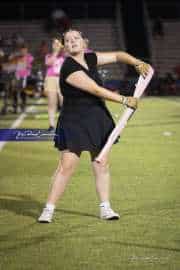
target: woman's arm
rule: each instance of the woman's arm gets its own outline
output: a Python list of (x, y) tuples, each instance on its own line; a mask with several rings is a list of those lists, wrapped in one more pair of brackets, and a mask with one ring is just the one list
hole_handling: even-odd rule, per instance
[(79, 88), (83, 91), (87, 92), (94, 95), (105, 99), (108, 100), (123, 104), (134, 109), (138, 108), (137, 107), (137, 99), (133, 97), (126, 97), (121, 95), (117, 93), (115, 93), (105, 88), (100, 86), (84, 72), (82, 71), (75, 71), (67, 77), (66, 81), (71, 85), (75, 87)]
[(149, 68), (149, 64), (146, 63), (140, 60), (125, 52), (119, 51), (115, 51), (117, 52), (98, 52), (96, 53), (97, 57), (97, 63), (98, 65), (102, 65), (114, 63), (119, 62), (133, 66), (137, 71), (140, 74), (144, 77), (147, 75)]

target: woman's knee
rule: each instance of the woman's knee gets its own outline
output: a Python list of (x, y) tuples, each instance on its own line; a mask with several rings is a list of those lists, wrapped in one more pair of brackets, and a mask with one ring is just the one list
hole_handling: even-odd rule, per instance
[(96, 173), (98, 174), (102, 173), (100, 174), (104, 173), (102, 174), (110, 172), (109, 171), (109, 163), (110, 162), (106, 161), (102, 163), (94, 162), (93, 161), (93, 166)]
[(60, 162), (59, 161), (58, 172), (64, 175), (71, 175), (74, 171), (77, 166), (78, 162), (79, 162), (80, 154), (79, 155), (74, 153), (70, 153), (66, 152), (68, 153), (63, 154), (63, 156)]
[(76, 167), (76, 165), (72, 163), (68, 163), (64, 164), (61, 164), (58, 169), (58, 172), (63, 175), (71, 175), (74, 171)]

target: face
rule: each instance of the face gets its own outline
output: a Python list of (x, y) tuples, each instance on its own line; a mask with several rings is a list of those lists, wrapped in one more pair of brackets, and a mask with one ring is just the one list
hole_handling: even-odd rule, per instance
[(81, 35), (78, 31), (73, 30), (68, 32), (67, 32), (64, 37), (64, 43), (66, 51), (70, 54), (75, 55), (83, 51), (84, 51), (84, 40)]
[(28, 52), (28, 48), (21, 48), (20, 51), (20, 52), (24, 57)]
[(52, 47), (53, 51), (59, 52), (63, 47), (63, 46), (60, 40), (56, 39), (54, 39), (52, 43)]

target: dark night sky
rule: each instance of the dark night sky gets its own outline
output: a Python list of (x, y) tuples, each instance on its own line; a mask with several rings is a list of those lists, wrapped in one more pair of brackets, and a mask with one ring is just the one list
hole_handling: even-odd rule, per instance
[[(24, 1), (22, 0), (8, 0), (0, 2), (0, 20), (14, 20), (22, 19), (38, 19), (46, 17), (50, 14), (52, 10), (56, 8), (60, 8), (64, 10), (71, 18), (83, 18), (87, 17), (102, 18), (113, 18), (115, 10), (115, 0), (56, 0), (37, 0)], [(180, 0), (145, 0), (148, 4), (149, 9), (151, 9), (150, 14), (151, 17), (155, 17), (159, 15), (164, 18), (180, 18)], [(121, 0), (122, 3), (129, 0)], [(24, 4), (24, 8), (19, 4)], [(87, 8), (86, 3), (88, 3), (88, 11)], [(139, 0), (135, 0), (137, 4)]]

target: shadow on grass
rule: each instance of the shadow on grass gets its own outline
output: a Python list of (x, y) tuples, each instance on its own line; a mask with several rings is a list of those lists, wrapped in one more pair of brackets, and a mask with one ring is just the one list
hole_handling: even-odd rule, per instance
[[(1, 209), (7, 210), (14, 213), (18, 215), (32, 217), (36, 219), (40, 212), (44, 206), (45, 205), (41, 203), (30, 196), (28, 195), (22, 195), (6, 194), (2, 194), (4, 195), (0, 195), (0, 201)], [(64, 214), (74, 215), (90, 217), (97, 218), (97, 216), (92, 214), (90, 214), (83, 212), (71, 210), (63, 209), (56, 209), (56, 212), (60, 212)]]
[(124, 246), (141, 248), (151, 249), (160, 250), (165, 250), (175, 252), (180, 252), (180, 249), (176, 248), (167, 247), (157, 246), (159, 245), (155, 246), (150, 245), (135, 243), (124, 242), (118, 241), (110, 241), (112, 242), (108, 242), (108, 244), (112, 244), (115, 245), (113, 244)]
[(25, 216), (34, 217), (32, 218), (37, 218), (37, 216), (41, 210), (43, 206), (40, 202), (35, 200), (35, 199), (28, 195), (23, 195), (5, 194), (1, 194), (0, 197), (0, 201), (1, 209), (7, 210), (14, 213), (18, 215)]
[(50, 233), (43, 235), (34, 237), (30, 237), (26, 239), (18, 240), (20, 239), (13, 239), (13, 242), (10, 242), (8, 238), (8, 242), (7, 242), (9, 246), (6, 246), (0, 247), (0, 252), (2, 252), (6, 254), (7, 257), (7, 252), (12, 251), (14, 251), (26, 248), (30, 246), (39, 245), (37, 244), (45, 242), (51, 239), (55, 239), (54, 233)]
[(83, 212), (71, 210), (63, 209), (56, 209), (56, 212), (60, 212), (64, 214), (73, 215), (83, 216), (96, 218), (97, 220), (98, 216), (96, 215), (90, 214)]
[(140, 207), (134, 208), (130, 208), (123, 211), (123, 216), (132, 216), (137, 215), (135, 216), (143, 215), (147, 215), (153, 217), (157, 217), (159, 218), (165, 216), (170, 216), (171, 212), (173, 216), (173, 211), (178, 211), (180, 204), (179, 200), (174, 200), (176, 199), (169, 201), (153, 201), (155, 202), (149, 201), (149, 203), (145, 203)]

